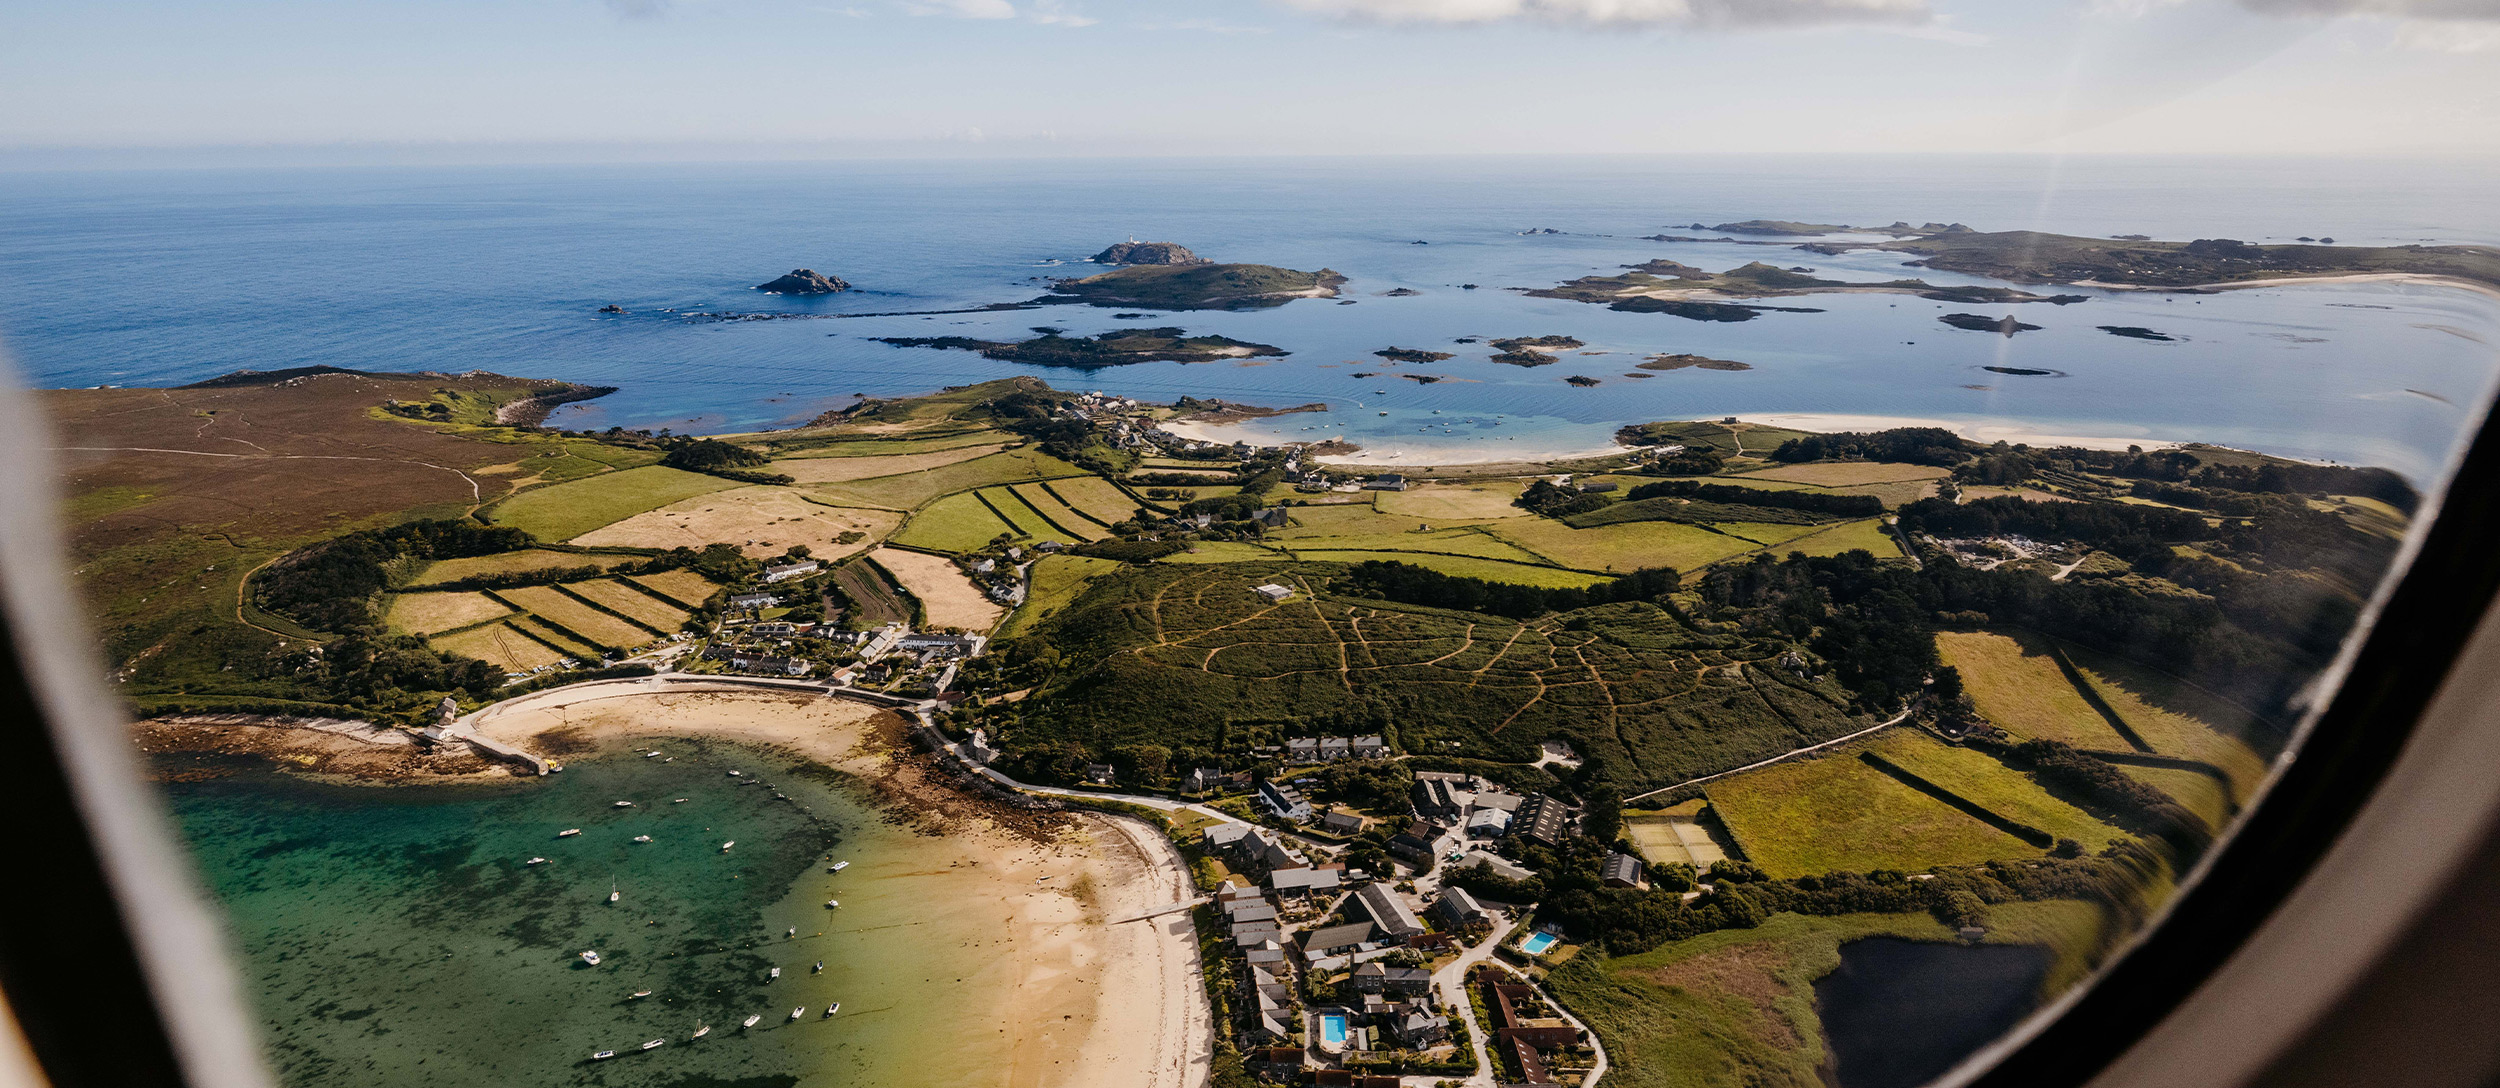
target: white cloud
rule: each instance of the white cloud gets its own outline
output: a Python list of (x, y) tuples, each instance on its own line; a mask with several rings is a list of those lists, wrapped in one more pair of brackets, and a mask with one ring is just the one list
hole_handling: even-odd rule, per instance
[(2461, 54), (2500, 52), (2500, 27), (2474, 22), (2414, 19), (2401, 22), (2395, 28), (2394, 42), (2398, 47), (2426, 52)]
[(2500, 21), (2500, 0), (2239, 0), (2242, 7), (2265, 14), (2306, 16), (2368, 15), (2449, 20), (2483, 20)]
[(1512, 21), (1532, 21), (1592, 27), (1683, 26), (1710, 28), (1787, 27), (1851, 23), (1907, 25), (1927, 24), (1936, 16), (1927, 0), (1280, 0), (1289, 7), (1349, 21), (1442, 24), (1482, 24)]
[(1035, 0), (1027, 17), (1036, 23), (1074, 28), (1096, 25), (1099, 20), (1067, 10), (1061, 0)]
[(912, 0), (904, 5), (905, 10), (916, 15), (940, 15), (960, 18), (1001, 20), (1016, 18), (1017, 12), (1009, 0)]

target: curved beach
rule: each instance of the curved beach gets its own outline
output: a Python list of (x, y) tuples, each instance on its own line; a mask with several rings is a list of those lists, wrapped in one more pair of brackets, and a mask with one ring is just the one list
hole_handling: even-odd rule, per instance
[[(1212, 1030), (1198, 981), (1195, 937), (1186, 912), (1146, 921), (1112, 922), (1190, 897), (1187, 867), (1167, 841), (1143, 825), (1089, 814), (1057, 815), (1051, 825), (1013, 818), (940, 782), (903, 740), (897, 715), (860, 702), (811, 694), (681, 685), (666, 692), (597, 686), (575, 693), (557, 692), (476, 719), (478, 733), (544, 755), (560, 755), (630, 737), (699, 736), (783, 749), (859, 778), (887, 809), (928, 835), (941, 834), (966, 863), (915, 875), (926, 911), (977, 915), (993, 936), (985, 954), (1012, 979), (960, 1022), (1003, 1038), (1005, 1062), (975, 1058), (936, 1082), (1034, 1088), (1111, 1084), (1185, 1088), (1205, 1082)], [(932, 1053), (932, 1071), (982, 1050), (949, 1044), (953, 1055)], [(1061, 894), (1030, 894), (1041, 884)]]

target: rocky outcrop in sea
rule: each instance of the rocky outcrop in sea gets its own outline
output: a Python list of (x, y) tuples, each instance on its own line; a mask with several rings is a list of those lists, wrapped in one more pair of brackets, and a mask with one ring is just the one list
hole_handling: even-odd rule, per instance
[(1186, 247), (1174, 243), (1129, 241), (1112, 245), (1092, 258), (1095, 263), (1110, 265), (1189, 265), (1212, 263), (1206, 259), (1199, 257)]
[(851, 285), (840, 278), (826, 275), (804, 268), (800, 268), (753, 289), (766, 293), (788, 295), (816, 295), (836, 293), (850, 289)]

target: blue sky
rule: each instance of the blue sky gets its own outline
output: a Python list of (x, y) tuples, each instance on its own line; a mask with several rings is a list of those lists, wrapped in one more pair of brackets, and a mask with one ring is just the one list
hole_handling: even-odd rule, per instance
[(1757, 151), (2500, 152), (2500, 0), (1361, 0), (564, 0), (344, 2), (104, 0), (73, 4), (4, 0), (0, 27), (0, 157), (58, 149), (383, 147), (412, 153), (561, 154), (566, 147), (631, 158), (915, 154), (1075, 155)]

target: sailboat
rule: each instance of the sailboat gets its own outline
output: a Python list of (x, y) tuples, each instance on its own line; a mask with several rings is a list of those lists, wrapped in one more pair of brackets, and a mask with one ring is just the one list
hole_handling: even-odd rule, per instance
[(639, 843), (648, 843), (653, 841), (652, 837), (648, 834), (635, 836), (632, 841)]
[(614, 802), (612, 807), (619, 808), (634, 807), (634, 803), (628, 800), (621, 800)]
[(546, 863), (548, 859), (541, 857), (533, 857), (527, 861), (528, 865), (533, 866)]
[(613, 903), (620, 901), (621, 893), (617, 888), (615, 883), (612, 879), (612, 888), (611, 893), (606, 902)]
[(559, 832), (557, 836), (560, 838), (578, 836), (583, 832), (580, 828), (571, 828)]
[(691, 1038), (701, 1038), (707, 1035), (713, 1029), (708, 1025), (702, 1025), (692, 1034)]
[(825, 906), (828, 909), (834, 909), (839, 908), (840, 904), (837, 899), (830, 899), (826, 901)]
[(782, 972), (778, 966), (770, 968), (768, 975), (768, 980), (775, 980), (780, 977)]
[(754, 1014), (744, 1019), (741, 1025), (742, 1029), (749, 1029), (755, 1026), (761, 1019), (761, 1014)]
[(724, 853), (730, 850), (735, 844), (735, 840), (730, 840), (723, 843), (720, 849)]
[(645, 989), (634, 991), (631, 995), (631, 999), (639, 999), (647, 997), (651, 995), (653, 991)]
[(824, 969), (824, 965), (823, 961), (816, 961), (814, 965), (811, 973), (820, 973)]
[(651, 1039), (642, 1044), (640, 1049), (647, 1051), (658, 1047), (665, 1044), (665, 1038)]

